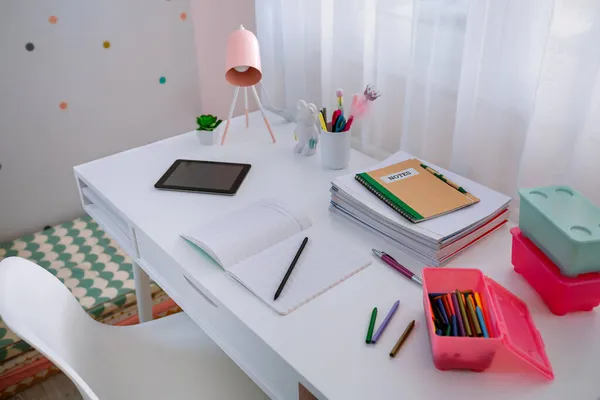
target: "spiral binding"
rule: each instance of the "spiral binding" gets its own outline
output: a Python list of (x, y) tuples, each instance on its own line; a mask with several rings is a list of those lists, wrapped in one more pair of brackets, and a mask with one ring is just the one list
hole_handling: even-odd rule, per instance
[(355, 175), (355, 179), (367, 189), (385, 203), (397, 212), (403, 216), (411, 221), (415, 221), (413, 217), (403, 209), (398, 206), (374, 188), (365, 180), (359, 175)]

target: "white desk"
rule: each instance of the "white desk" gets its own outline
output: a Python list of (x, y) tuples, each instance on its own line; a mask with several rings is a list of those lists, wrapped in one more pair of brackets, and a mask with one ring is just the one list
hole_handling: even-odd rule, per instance
[[(305, 206), (315, 223), (329, 226), (334, 234), (348, 235), (349, 244), (369, 253), (372, 247), (382, 248), (417, 271), (421, 266), (394, 250), (390, 243), (328, 212), (330, 179), (347, 171), (330, 171), (321, 169), (320, 156), (304, 157), (293, 154), (292, 126), (270, 117), (279, 143), (272, 145), (258, 115), (251, 115), (252, 130), (245, 130), (242, 119), (234, 119), (226, 146), (202, 147), (192, 132), (75, 167), (78, 184), (83, 190), (85, 207), (138, 263), (271, 398), (278, 399), (297, 399), (299, 381), (320, 399), (507, 399), (600, 399), (600, 374), (597, 367), (600, 356), (600, 317), (597, 311), (558, 317), (552, 315), (519, 275), (513, 272), (510, 260), (510, 234), (506, 226), (455, 259), (450, 265), (479, 268), (526, 301), (545, 342), (556, 376), (556, 381), (548, 382), (526, 369), (512, 373), (493, 372), (477, 373), (456, 371), (440, 372), (433, 367), (424, 321), (420, 288), (374, 258), (373, 265), (287, 316), (280, 317), (222, 271), (218, 266), (178, 237), (193, 227), (264, 197), (282, 197)], [(217, 160), (252, 163), (252, 169), (236, 196), (230, 197), (155, 190), (152, 185), (177, 158)], [(372, 307), (376, 305), (384, 314), (397, 298), (401, 301), (400, 309), (376, 346), (364, 344), (366, 329)], [(394, 360), (387, 355), (407, 323), (417, 319), (417, 328)], [(353, 150), (350, 169), (364, 168), (375, 161)], [(183, 274), (190, 276), (197, 289), (190, 285)]]

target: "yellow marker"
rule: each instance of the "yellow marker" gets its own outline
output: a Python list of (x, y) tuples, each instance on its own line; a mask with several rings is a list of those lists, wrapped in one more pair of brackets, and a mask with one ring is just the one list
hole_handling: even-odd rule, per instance
[(323, 131), (327, 131), (327, 127), (324, 120), (323, 115), (320, 111), (319, 114), (319, 119), (321, 126), (321, 127)]

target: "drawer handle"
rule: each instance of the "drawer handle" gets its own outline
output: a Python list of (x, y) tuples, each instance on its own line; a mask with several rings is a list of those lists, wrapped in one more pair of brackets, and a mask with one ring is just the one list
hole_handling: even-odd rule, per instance
[(218, 307), (218, 305), (206, 294), (201, 290), (185, 275), (184, 276), (185, 280), (187, 281), (190, 286), (208, 302), (214, 307)]

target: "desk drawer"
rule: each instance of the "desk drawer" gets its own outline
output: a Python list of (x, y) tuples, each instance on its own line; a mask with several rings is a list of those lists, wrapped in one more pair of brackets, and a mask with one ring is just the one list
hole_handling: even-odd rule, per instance
[(137, 262), (205, 332), (268, 396), (274, 399), (298, 399), (298, 382), (302, 380), (295, 370), (284, 361), (263, 341), (210, 294), (197, 287), (184, 276), (182, 268), (167, 254), (142, 232), (137, 230), (140, 258)]

